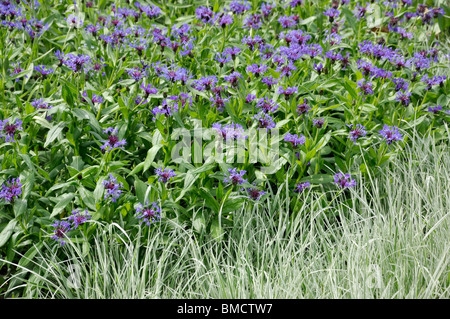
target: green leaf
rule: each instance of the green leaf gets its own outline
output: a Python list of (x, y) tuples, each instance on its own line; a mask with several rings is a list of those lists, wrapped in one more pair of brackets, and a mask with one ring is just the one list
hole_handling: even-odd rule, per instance
[(156, 155), (160, 149), (161, 149), (162, 145), (153, 145), (149, 150), (147, 154), (147, 156), (144, 162), (144, 165), (143, 172), (147, 171), (153, 162)]
[(215, 212), (218, 213), (219, 211), (219, 205), (215, 198), (209, 193), (209, 191), (203, 187), (199, 189), (199, 193), (201, 197), (205, 200), (205, 205), (210, 208)]
[(135, 180), (135, 185), (136, 195), (140, 203), (145, 204), (145, 197), (147, 189), (147, 185), (142, 181), (138, 179)]
[(5, 228), (4, 228), (0, 234), (0, 247), (1, 247), (6, 244), (12, 234), (17, 223), (18, 222), (14, 219), (10, 221), (9, 222)]
[(305, 182), (308, 181), (312, 184), (324, 184), (329, 183), (334, 181), (334, 180), (333, 176), (325, 174), (319, 174), (315, 175), (307, 177), (301, 179), (301, 182)]
[(225, 213), (232, 212), (236, 211), (242, 207), (245, 201), (244, 198), (230, 198), (232, 199), (227, 199), (224, 204), (222, 209), (222, 213)]
[(71, 107), (74, 107), (74, 100), (72, 94), (70, 90), (66, 84), (65, 83), (62, 87), (62, 97), (67, 104)]
[(211, 235), (214, 239), (218, 240), (222, 239), (224, 232), (223, 227), (220, 226), (218, 220), (214, 219), (212, 222), (210, 230)]
[(53, 209), (52, 213), (50, 216), (50, 218), (52, 218), (61, 213), (68, 204), (72, 201), (75, 196), (74, 194), (64, 194), (60, 196), (58, 201), (54, 208)]
[(197, 232), (202, 233), (206, 228), (206, 221), (201, 211), (194, 216), (193, 225), (194, 228)]
[(59, 135), (67, 123), (61, 122), (57, 124), (58, 125), (52, 127), (49, 131), (45, 142), (44, 147), (46, 147), (56, 139)]
[(22, 199), (17, 199), (14, 203), (14, 213), (16, 218), (20, 216), (26, 212), (27, 208), (27, 201)]

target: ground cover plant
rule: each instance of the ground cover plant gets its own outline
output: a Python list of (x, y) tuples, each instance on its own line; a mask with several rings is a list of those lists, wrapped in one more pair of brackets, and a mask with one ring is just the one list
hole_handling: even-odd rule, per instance
[[(0, 295), (11, 297), (358, 297), (449, 297), (448, 221), (449, 148), (449, 8), (444, 1), (251, 1), (33, 1), (0, 1), (1, 98), (0, 133)], [(390, 276), (382, 288), (366, 283), (375, 266)], [(81, 286), (67, 283), (74, 261), (85, 279)], [(272, 273), (267, 260), (279, 263), (281, 274)], [(351, 244), (367, 246), (366, 256)], [(121, 290), (111, 288), (113, 277)], [(378, 245), (377, 237), (390, 239)]]

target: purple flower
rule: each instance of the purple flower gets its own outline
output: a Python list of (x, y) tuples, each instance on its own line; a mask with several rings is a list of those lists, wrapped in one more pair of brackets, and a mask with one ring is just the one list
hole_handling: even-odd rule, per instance
[(261, 64), (259, 67), (257, 64), (253, 64), (248, 66), (247, 65), (246, 71), (248, 72), (255, 73), (253, 74), (257, 77), (260, 75), (264, 74), (268, 68), (266, 67), (268, 66)]
[(311, 108), (308, 104), (306, 99), (304, 99), (303, 103), (299, 104), (297, 107), (297, 113), (300, 115), (304, 114), (311, 110)]
[(342, 189), (356, 186), (356, 180), (352, 179), (350, 174), (344, 174), (340, 172), (338, 173), (336, 173), (334, 177), (334, 183), (336, 184)]
[(165, 183), (166, 183), (172, 179), (177, 176), (172, 169), (166, 168), (159, 168), (155, 169), (155, 174), (157, 174), (159, 176), (158, 181)]
[(227, 14), (223, 14), (218, 20), (218, 25), (223, 28), (224, 28), (228, 25), (233, 23), (233, 16)]
[(13, 178), (4, 183), (0, 192), (0, 199), (3, 199), (6, 203), (10, 203), (12, 202), (22, 194), (22, 185), (19, 178)]
[(72, 211), (72, 215), (68, 217), (68, 220), (72, 221), (73, 225), (72, 223), (71, 229), (77, 229), (78, 226), (88, 221), (91, 217), (87, 210), (87, 209), (83, 212), (82, 212), (78, 210), (74, 210)]
[(147, 41), (146, 39), (138, 38), (140, 39), (135, 39), (127, 43), (130, 48), (134, 48), (137, 52), (137, 53), (140, 57), (143, 53), (148, 47)]
[(263, 41), (261, 37), (257, 35), (256, 34), (253, 38), (250, 36), (246, 36), (242, 39), (242, 43), (246, 44), (249, 48), (252, 52), (253, 51), (256, 45), (262, 45), (263, 43)]
[(266, 128), (268, 132), (271, 128), (275, 128), (276, 125), (273, 119), (269, 114), (262, 112), (261, 112), (254, 116), (254, 118), (258, 121), (258, 127), (261, 128)]
[(246, 139), (248, 136), (244, 135), (244, 130), (242, 126), (242, 125), (232, 122), (231, 124), (223, 126), (222, 128), (222, 125), (218, 123), (214, 123), (212, 126), (220, 136), (226, 140), (242, 139)]
[(261, 16), (260, 14), (254, 14), (250, 15), (245, 19), (243, 23), (244, 25), (245, 26), (252, 29), (259, 29), (261, 26), (262, 25)]
[(136, 96), (136, 98), (134, 98), (134, 101), (136, 105), (141, 105), (141, 106), (146, 104), (148, 103), (148, 99), (147, 101), (146, 99), (139, 96)]
[(136, 68), (128, 69), (126, 71), (130, 77), (131, 76), (136, 82), (139, 82), (142, 78), (147, 76), (146, 71), (138, 67), (134, 67)]
[(285, 89), (282, 87), (280, 87), (279, 90), (279, 94), (281, 94), (285, 95), (285, 99), (288, 100), (292, 94), (297, 93), (297, 87), (288, 87)]
[(407, 90), (409, 85), (408, 84), (403, 78), (395, 78), (391, 81), (396, 85), (395, 90), (396, 91), (404, 90), (405, 91)]
[(110, 196), (112, 202), (116, 202), (117, 200), (120, 196), (122, 192), (121, 188), (123, 187), (123, 183), (119, 183), (115, 177), (111, 174), (109, 174), (109, 180), (105, 180), (103, 181), (103, 185), (106, 191), (104, 198), (106, 201)]
[[(24, 71), (24, 69), (20, 67), (20, 62), (16, 62), (18, 63), (12, 63), (12, 69), (9, 69), (10, 75), (11, 77), (20, 73)], [(17, 82), (19, 81), (19, 78), (18, 78), (14, 80)]]
[(367, 12), (370, 12), (370, 6), (367, 4), (366, 6), (362, 6), (358, 4), (357, 4), (354, 11), (353, 11), (355, 18), (356, 16), (358, 21), (362, 18), (364, 18)]
[(340, 11), (334, 8), (329, 8), (328, 10), (324, 11), (323, 12), (324, 15), (329, 17), (330, 22), (333, 22), (335, 17), (336, 18), (339, 17)]
[(178, 112), (178, 104), (171, 100), (164, 99), (162, 102), (162, 104), (160, 107), (156, 107), (151, 111), (153, 115), (160, 114), (164, 114), (167, 116), (171, 116), (174, 112)]
[(319, 119), (313, 119), (313, 125), (317, 127), (318, 128), (322, 128), (322, 125), (323, 127), (325, 121), (323, 121), (325, 120), (321, 118)]
[[(104, 100), (102, 96), (101, 95), (97, 95), (93, 93), (92, 94), (91, 102), (95, 104), (95, 103), (100, 104), (104, 102)], [(86, 99), (90, 98), (88, 96), (87, 90), (82, 93), (82, 102), (86, 102)]]
[(422, 78), (421, 81), (427, 84), (427, 85), (426, 89), (429, 90), (435, 85), (441, 85), (446, 80), (446, 76), (435, 76), (431, 78), (430, 79), (426, 73)]
[(148, 95), (153, 94), (157, 94), (158, 90), (155, 88), (150, 84), (144, 85), (144, 83), (143, 82), (140, 86), (140, 88), (144, 90), (146, 96), (148, 97)]
[(230, 6), (230, 10), (235, 14), (240, 14), (251, 9), (251, 5), (245, 0), (241, 0), (239, 1), (235, 0), (231, 2)]
[(300, 6), (302, 4), (302, 0), (292, 0), (289, 2), (289, 6), (291, 6), (293, 8), (297, 6)]
[(256, 99), (256, 95), (249, 93), (246, 98), (246, 103), (249, 103)]
[(297, 22), (294, 17), (287, 16), (283, 16), (279, 18), (278, 21), (284, 29), (285, 28), (289, 28), (295, 26)]
[(158, 17), (161, 13), (161, 9), (157, 6), (144, 6), (146, 7), (141, 7), (143, 12), (150, 18), (154, 18)]
[(320, 64), (319, 62), (319, 64), (314, 63), (314, 67), (313, 67), (319, 75), (323, 72), (325, 68), (324, 67), (321, 62)]
[(30, 103), (34, 108), (39, 109), (49, 109), (53, 107), (44, 101), (41, 97), (40, 99), (35, 99)]
[(233, 72), (229, 75), (224, 77), (225, 81), (229, 82), (232, 86), (237, 86), (238, 82), (238, 79), (242, 77), (240, 73), (236, 71), (234, 72)]
[(256, 106), (261, 109), (264, 113), (270, 113), (268, 112), (275, 113), (278, 108), (278, 104), (271, 99), (267, 98), (260, 98), (258, 101)]
[(197, 19), (202, 21), (204, 23), (213, 24), (216, 19), (217, 19), (217, 15), (215, 15), (213, 11), (209, 8), (204, 6), (199, 6), (201, 7), (196, 8), (195, 13), (197, 17)]
[(375, 68), (374, 75), (377, 78), (385, 79), (389, 79), (392, 78), (392, 72), (385, 70), (381, 68)]
[(241, 51), (241, 49), (237, 47), (231, 47), (233, 48), (229, 47), (231, 48), (226, 48), (224, 49), (224, 53), (227, 53), (225, 54), (230, 55), (233, 60), (235, 59), (237, 54), (239, 54)]
[(306, 141), (306, 140), (305, 136), (301, 135), (299, 136), (296, 134), (292, 135), (294, 134), (287, 133), (284, 138), (284, 141), (289, 142), (294, 146), (292, 147), (296, 147), (299, 145), (303, 145)]
[(265, 60), (266, 60), (270, 59), (273, 55), (274, 54), (273, 47), (272, 45), (268, 44), (264, 44), (259, 46), (259, 50), (261, 54), (261, 58)]
[(66, 233), (71, 230), (70, 224), (68, 222), (64, 221), (56, 221), (50, 226), (54, 227), (54, 234), (50, 237), (53, 239), (58, 242), (59, 241), (61, 246), (63, 246), (66, 242), (63, 238), (67, 237)]
[(429, 106), (431, 107), (428, 107), (428, 112), (430, 112), (434, 114), (436, 114), (443, 109), (441, 105), (438, 105), (434, 107)]
[(4, 137), (5, 138), (5, 142), (10, 142), (14, 143), (15, 142), (14, 138), (17, 131), (22, 130), (22, 121), (18, 119), (17, 118), (14, 124), (11, 122), (10, 124), (10, 118), (4, 120), (0, 120), (0, 137)]
[(359, 94), (360, 96), (362, 92), (365, 95), (372, 94), (374, 93), (372, 89), (372, 83), (369, 81), (364, 80), (366, 79), (362, 79), (357, 82), (358, 87), (361, 89), (361, 90)]
[(157, 203), (153, 202), (151, 206), (149, 205), (149, 201), (147, 201), (147, 205), (144, 207), (140, 202), (137, 206), (136, 209), (136, 213), (141, 215), (136, 217), (141, 220), (142, 218), (141, 225), (144, 221), (149, 227), (152, 222), (158, 222), (161, 218), (160, 213), (161, 215), (161, 209)]
[(193, 46), (193, 42), (191, 41), (185, 44), (184, 44), (182, 48), (184, 48), (180, 51), (180, 55), (185, 56), (192, 56), (192, 51), (194, 47)]
[(328, 34), (325, 40), (331, 43), (329, 44), (331, 45), (337, 45), (341, 43), (342, 38), (336, 33), (330, 33), (332, 34)]
[(219, 94), (215, 94), (214, 96), (210, 98), (211, 103), (211, 107), (215, 107), (218, 111), (223, 111), (224, 107), (225, 107), (225, 103), (229, 101), (229, 98), (224, 98)]
[(72, 14), (71, 14), (66, 18), (67, 24), (68, 22), (69, 27), (81, 28), (82, 27), (84, 23), (82, 19), (77, 17), (76, 15)]
[(94, 36), (96, 36), (98, 31), (101, 29), (101, 26), (97, 25), (90, 24), (86, 26), (85, 31), (92, 34)]
[(411, 93), (407, 92), (397, 92), (396, 98), (395, 99), (400, 102), (405, 106), (406, 106), (410, 103), (410, 99)]
[(375, 69), (375, 67), (369, 62), (362, 60), (358, 59), (360, 60), (357, 60), (357, 67), (361, 72), (364, 76), (372, 75), (374, 73)]
[(305, 190), (305, 189), (310, 188), (310, 182), (303, 182), (305, 183), (300, 183), (295, 186), (294, 192), (301, 193)]
[(109, 134), (108, 138), (101, 147), (100, 147), (102, 151), (107, 152), (111, 151), (117, 148), (124, 149), (123, 145), (126, 145), (126, 141), (125, 139), (119, 140), (118, 135), (117, 137), (118, 132), (117, 129), (112, 128), (114, 127), (110, 127), (103, 131), (103, 133), (108, 134)]
[(44, 65), (37, 65), (39, 66), (35, 66), (34, 69), (35, 71), (40, 73), (41, 75), (45, 76), (54, 72), (54, 69), (48, 68)]
[(294, 44), (298, 44), (303, 45), (307, 43), (311, 38), (311, 36), (305, 33), (301, 30), (291, 30), (284, 32), (284, 31), (280, 33), (279, 38), (284, 38), (285, 42), (289, 44), (293, 43)]
[(209, 90), (217, 83), (217, 79), (216, 76), (212, 76), (207, 76), (203, 77), (198, 80), (194, 80), (193, 82), (193, 86), (196, 90), (200, 91)]
[(270, 4), (262, 3), (261, 8), (262, 14), (263, 12), (264, 17), (268, 17), (271, 13), (272, 9), (276, 6)]
[(68, 54), (64, 57), (67, 58), (65, 62), (64, 63), (71, 69), (75, 72), (79, 72), (83, 69), (86, 73), (87, 72), (91, 69), (91, 66), (92, 60), (90, 56), (86, 55), (79, 54), (79, 55)]
[(225, 176), (224, 181), (226, 183), (232, 183), (230, 184), (235, 185), (239, 184), (240, 185), (247, 182), (247, 180), (242, 177), (246, 172), (245, 170), (240, 170), (238, 173), (237, 168), (232, 168), (234, 169), (229, 168), (228, 171), (228, 176)]
[(245, 190), (248, 194), (248, 198), (252, 199), (253, 200), (257, 201), (261, 198), (260, 197), (267, 193), (265, 191), (261, 191), (258, 189), (254, 187), (250, 188), (248, 188)]
[(217, 53), (215, 59), (219, 62), (221, 67), (228, 62), (231, 61), (231, 56), (229, 55), (225, 52), (221, 53)]
[(349, 124), (348, 127), (352, 129), (349, 134), (349, 139), (354, 142), (355, 146), (356, 145), (356, 141), (361, 137), (365, 136), (367, 133), (364, 126), (360, 124), (356, 124), (355, 128), (353, 125), (354, 124)]
[(385, 139), (387, 144), (389, 145), (390, 144), (394, 141), (400, 141), (402, 140), (402, 136), (397, 127), (393, 126), (384, 125), (382, 130), (379, 131), (380, 135)]
[(278, 83), (278, 79), (273, 78), (272, 76), (270, 76), (262, 78), (261, 82), (266, 84), (268, 87), (268, 89), (272, 89), (271, 88), (274, 84)]
[(297, 70), (297, 69), (293, 63), (291, 62), (293, 61), (289, 61), (287, 65), (282, 65), (277, 67), (277, 72), (280, 72), (281, 74), (281, 76), (291, 76), (293, 71)]

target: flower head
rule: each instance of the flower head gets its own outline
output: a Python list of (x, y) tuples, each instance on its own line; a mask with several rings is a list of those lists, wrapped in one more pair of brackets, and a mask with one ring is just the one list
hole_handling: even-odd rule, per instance
[(108, 134), (108, 138), (101, 147), (102, 151), (108, 152), (113, 150), (117, 148), (124, 149), (123, 145), (126, 145), (126, 140), (124, 139), (120, 140), (117, 135), (118, 133), (117, 129), (112, 128), (114, 127), (110, 127), (103, 131), (103, 133)]
[(22, 194), (22, 185), (19, 178), (13, 178), (8, 181), (7, 181), (2, 185), (2, 189), (0, 191), (0, 199), (2, 199), (7, 203), (11, 203)]
[(359, 95), (364, 94), (364, 96), (369, 94), (373, 94), (374, 93), (372, 87), (372, 82), (368, 81), (364, 80), (366, 79), (362, 79), (357, 82), (358, 87), (361, 89)]
[(336, 173), (334, 177), (334, 183), (338, 185), (337, 186), (343, 189), (344, 188), (352, 187), (356, 186), (356, 180), (352, 179), (351, 180), (351, 175), (347, 173), (348, 174), (344, 174), (340, 172), (338, 173)]
[(302, 135), (298, 136), (297, 134), (293, 134), (287, 133), (284, 138), (284, 141), (289, 142), (294, 146), (292, 147), (296, 147), (299, 145), (303, 145), (306, 141), (306, 140), (305, 136)]
[(254, 187), (250, 187), (252, 188), (248, 188), (245, 190), (248, 194), (248, 198), (249, 198), (256, 201), (260, 199), (260, 197), (264, 195), (267, 192), (263, 191), (260, 191), (258, 188)]
[(406, 106), (410, 103), (410, 99), (411, 93), (409, 92), (397, 92), (396, 98), (395, 99), (400, 102), (405, 106)]
[(276, 127), (276, 125), (273, 119), (269, 114), (262, 112), (261, 112), (254, 116), (254, 118), (258, 121), (258, 127), (261, 128), (266, 128), (268, 132), (271, 129)]
[(233, 123), (226, 125), (222, 127), (222, 125), (218, 123), (214, 123), (212, 126), (220, 136), (226, 140), (235, 139), (244, 139), (248, 137), (244, 134), (244, 130), (241, 124)]
[(161, 215), (161, 209), (157, 203), (153, 202), (150, 207), (149, 201), (147, 201), (147, 205), (145, 206), (140, 203), (137, 205), (136, 209), (136, 213), (141, 215), (136, 217), (141, 220), (142, 218), (141, 225), (144, 221), (149, 227), (152, 222), (158, 222), (161, 218), (160, 213)]
[(83, 212), (82, 212), (78, 210), (73, 210), (72, 213), (72, 215), (68, 217), (68, 220), (72, 221), (72, 224), (71, 229), (77, 229), (78, 226), (88, 221), (91, 217), (87, 210), (86, 210)]
[(351, 124), (347, 125), (351, 130), (348, 137), (351, 141), (353, 141), (356, 146), (356, 141), (361, 137), (365, 136), (367, 133), (364, 126), (360, 124), (356, 124), (356, 126), (353, 126), (353, 124)]
[(305, 183), (300, 183), (295, 186), (294, 192), (301, 193), (306, 189), (310, 187), (310, 182), (303, 182)]
[(278, 108), (278, 104), (271, 99), (267, 98), (260, 98), (258, 101), (256, 106), (261, 109), (264, 113), (270, 113), (268, 112), (275, 113)]
[(106, 191), (104, 197), (105, 201), (109, 197), (111, 197), (111, 202), (116, 202), (117, 200), (120, 196), (122, 192), (121, 188), (123, 187), (123, 183), (119, 183), (115, 177), (111, 174), (109, 174), (109, 180), (105, 180), (103, 181), (103, 185)]
[(15, 122), (14, 123), (10, 122), (10, 118), (4, 120), (0, 120), (0, 137), (4, 137), (5, 138), (5, 142), (10, 142), (14, 143), (15, 142), (14, 138), (16, 133), (21, 130), (22, 130), (22, 121), (18, 119), (17, 118)]
[(401, 141), (403, 137), (402, 136), (397, 127), (393, 126), (384, 125), (382, 130), (379, 131), (380, 135), (385, 139), (387, 144), (391, 144), (394, 141)]
[(226, 183), (230, 183), (233, 185), (240, 185), (247, 182), (247, 180), (243, 178), (243, 176), (246, 172), (247, 171), (243, 170), (238, 171), (237, 168), (232, 168), (234, 169), (229, 168), (231, 169), (228, 169), (228, 177), (226, 174), (224, 181)]
[(71, 227), (69, 223), (65, 221), (56, 221), (50, 226), (54, 227), (54, 234), (50, 237), (53, 239), (58, 242), (59, 241), (61, 246), (62, 246), (67, 242), (64, 240), (67, 236), (67, 232), (71, 230)]
[(156, 169), (155, 170), (155, 174), (157, 174), (159, 176), (158, 181), (165, 183), (166, 183), (172, 179), (177, 176), (174, 172), (174, 170), (167, 168), (158, 168)]
[(438, 105), (434, 107), (429, 106), (431, 107), (428, 107), (428, 112), (435, 114), (436, 114), (440, 111), (442, 111), (443, 107), (440, 105)]

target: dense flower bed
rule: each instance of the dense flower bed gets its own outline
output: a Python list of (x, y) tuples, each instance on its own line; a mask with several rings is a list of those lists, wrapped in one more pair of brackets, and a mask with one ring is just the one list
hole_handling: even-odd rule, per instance
[(62, 245), (69, 240), (87, 240), (97, 225), (91, 221), (116, 222), (129, 231), (158, 231), (158, 225), (168, 220), (217, 236), (225, 225), (232, 225), (233, 214), (245, 205), (268, 205), (271, 195), (288, 186), (292, 196), (290, 211), (295, 215), (305, 191), (324, 193), (324, 201), (330, 188), (348, 191), (357, 186), (364, 175), (376, 175), (404, 145), (413, 130), (434, 135), (438, 143), (450, 117), (447, 98), (449, 55), (442, 47), (441, 40), (449, 29), (448, 8), (421, 4), (411, 0), (370, 1), (322, 1), (316, 5), (309, 1), (270, 2), (235, 0), (201, 5), (188, 1), (155, 4), (121, 1), (76, 1), (69, 3), (57, 1), (0, 1), (1, 22), (2, 84), (0, 132), (1, 149), (0, 196), (0, 250), (11, 261), (17, 259), (15, 251), (24, 251), (43, 240), (54, 240)]

